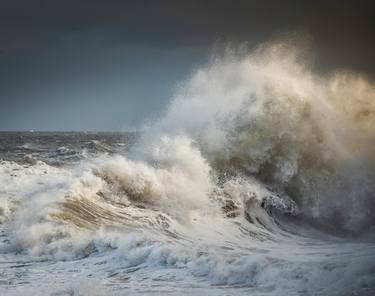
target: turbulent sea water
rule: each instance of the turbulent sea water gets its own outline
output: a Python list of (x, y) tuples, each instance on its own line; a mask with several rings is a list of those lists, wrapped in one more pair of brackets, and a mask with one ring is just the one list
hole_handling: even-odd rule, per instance
[(0, 133), (0, 295), (284, 295), (375, 295), (375, 155), (375, 87), (360, 75), (341, 72), (325, 77), (318, 76), (309, 69), (302, 51), (285, 44), (267, 44), (250, 53), (229, 52), (214, 58), (180, 86), (162, 118), (151, 124), (141, 133)]

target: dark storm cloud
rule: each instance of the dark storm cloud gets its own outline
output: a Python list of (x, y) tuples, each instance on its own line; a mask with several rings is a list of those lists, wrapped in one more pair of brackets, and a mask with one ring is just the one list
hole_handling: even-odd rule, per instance
[[(0, 1), (0, 129), (114, 129), (135, 124), (155, 111), (160, 111), (173, 91), (173, 85), (188, 74), (192, 69), (205, 60), (215, 42), (239, 42), (246, 41), (253, 45), (273, 37), (295, 30), (308, 33), (312, 40), (318, 63), (324, 68), (344, 67), (375, 74), (375, 65), (373, 54), (375, 50), (375, 17), (370, 1), (166, 1), (123, 1), (103, 0), (27, 1)], [(87, 115), (83, 118), (77, 107), (86, 110)]]
[(204, 44), (210, 44), (217, 38), (234, 41), (253, 40), (257, 41), (287, 30), (304, 29), (312, 35), (316, 42), (328, 49), (340, 47), (344, 55), (352, 52), (372, 52), (375, 48), (375, 14), (370, 1), (244, 1), (240, 0), (234, 1), (135, 1), (91, 0), (71, 1), (41, 0), (27, 1), (15, 0), (11, 1), (2, 1), (0, 13), (1, 41), (2, 51), (20, 49), (30, 46), (42, 46), (70, 33), (103, 30), (108, 34), (108, 38), (115, 42), (120, 34), (129, 41), (156, 44), (163, 46), (173, 46)]

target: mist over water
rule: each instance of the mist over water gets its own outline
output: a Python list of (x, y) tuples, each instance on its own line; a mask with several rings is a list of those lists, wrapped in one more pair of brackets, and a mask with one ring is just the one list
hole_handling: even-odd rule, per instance
[[(180, 86), (161, 119), (153, 123), (137, 139), (116, 135), (110, 137), (102, 135), (82, 143), (69, 134), (62, 144), (58, 136), (50, 137), (37, 135), (28, 139), (29, 143), (12, 143), (2, 150), (0, 168), (0, 227), (3, 240), (0, 246), (1, 263), (4, 267), (4, 284), (0, 282), (0, 290), (10, 295), (21, 295), (25, 290), (54, 295), (124, 295), (125, 291), (137, 294), (166, 293), (183, 294), (330, 295), (372, 295), (375, 290), (375, 246), (373, 242), (375, 199), (375, 88), (372, 82), (357, 73), (343, 72), (320, 75), (312, 70), (306, 50), (284, 42), (263, 44), (251, 51), (229, 49), (221, 54), (214, 55), (208, 64), (198, 70)], [(5, 135), (3, 142), (10, 141), (12, 135)], [(41, 268), (49, 272), (45, 277), (41, 273)], [(67, 281), (74, 275), (79, 281)], [(16, 272), (16, 268), (23, 268), (23, 273)], [(98, 289), (90, 289), (93, 282)], [(9, 153), (9, 146), (16, 154)]]

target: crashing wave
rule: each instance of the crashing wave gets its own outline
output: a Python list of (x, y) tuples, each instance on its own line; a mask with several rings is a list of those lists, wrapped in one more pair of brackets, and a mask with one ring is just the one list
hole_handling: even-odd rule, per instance
[[(317, 234), (312, 229), (317, 226), (334, 234), (363, 232), (375, 224), (375, 160), (372, 148), (375, 143), (375, 87), (362, 76), (347, 73), (319, 76), (311, 71), (302, 50), (284, 44), (267, 44), (248, 54), (232, 52), (213, 58), (210, 64), (199, 70), (183, 85), (172, 100), (164, 117), (150, 127), (127, 155), (116, 154), (110, 145), (96, 140), (81, 148), (95, 151), (79, 162), (56, 166), (38, 160), (33, 156), (26, 156), (23, 162), (1, 161), (0, 169), (0, 222), (7, 239), (0, 243), (0, 253), (26, 254), (39, 259), (79, 259), (116, 249), (115, 262), (121, 265), (114, 275), (136, 271), (140, 268), (164, 267), (185, 270), (197, 277), (203, 277), (215, 285), (259, 286), (268, 291), (278, 288), (288, 292), (307, 288), (309, 294), (314, 295), (319, 285), (324, 285), (324, 293), (366, 289), (375, 286), (372, 277), (375, 265), (370, 246), (359, 250), (358, 258), (345, 257), (353, 247), (342, 240), (325, 235), (323, 244), (308, 238)], [(70, 154), (68, 148), (62, 147), (56, 151), (61, 155)], [(312, 228), (299, 228), (300, 221)], [(348, 265), (352, 268), (342, 276)], [(370, 259), (364, 265), (362, 257)]]

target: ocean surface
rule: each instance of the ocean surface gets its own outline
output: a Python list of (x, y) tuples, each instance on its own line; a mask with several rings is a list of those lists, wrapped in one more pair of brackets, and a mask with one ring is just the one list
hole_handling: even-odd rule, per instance
[(314, 74), (299, 57), (298, 50), (281, 44), (272, 44), (249, 54), (227, 53), (201, 68), (182, 84), (161, 119), (146, 124), (141, 133), (0, 132), (0, 295), (304, 295), (375, 296), (375, 124), (375, 87), (365, 79), (350, 73), (340, 73), (325, 77)]

